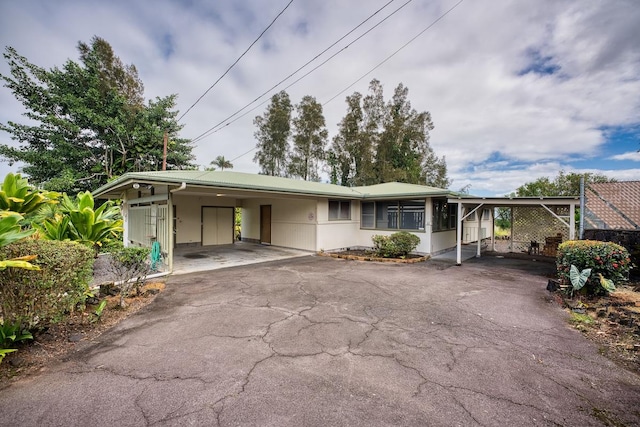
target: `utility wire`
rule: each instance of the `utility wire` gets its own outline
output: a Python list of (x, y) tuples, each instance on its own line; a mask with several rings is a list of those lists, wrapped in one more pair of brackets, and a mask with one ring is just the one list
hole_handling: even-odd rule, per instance
[[(353, 83), (321, 105), (324, 106), (336, 98), (356, 84), (373, 71), (385, 63), (429, 29), (460, 5), (465, 0), (459, 0), (456, 4), (436, 19), (416, 35), (386, 58), (364, 74)], [(250, 150), (233, 159), (232, 161), (237, 160), (257, 149), (257, 147), (255, 147)], [(242, 116), (235, 120), (226, 124), (225, 126), (230, 124), (242, 117)], [(213, 132), (214, 133), (222, 129), (220, 128)], [(291, 84), (294, 85), (297, 81)]]
[(435, 20), (425, 28), (398, 49), (388, 56), (386, 58), (364, 74), (350, 85), (334, 96), (322, 104), (324, 106), (326, 105), (345, 92), (356, 84), (372, 72), (381, 66), (414, 41), (424, 33), (432, 27), (461, 4), (465, 0), (459, 0), (457, 3), (441, 15)]
[(192, 108), (202, 100), (212, 88), (216, 86), (218, 82), (228, 74), (228, 73), (260, 39), (271, 27), (282, 14), (287, 10), (294, 0), (290, 0), (289, 2), (278, 14), (271, 22), (250, 45), (227, 69), (197, 100), (176, 120), (180, 122)]
[[(201, 134), (192, 139), (192, 142), (197, 142), (205, 138), (245, 116), (269, 100), (263, 102), (231, 122), (225, 123), (242, 112), (281, 84), (289, 79), (347, 37), (375, 16), (395, 0), (391, 0), (384, 5), (339, 39), (296, 70), (251, 101), (239, 110), (221, 121)], [(284, 88), (283, 90), (287, 89), (318, 68), (359, 40), (371, 31), (407, 5), (413, 0), (408, 0), (379, 22), (357, 38), (341, 49), (319, 65), (303, 76)]]

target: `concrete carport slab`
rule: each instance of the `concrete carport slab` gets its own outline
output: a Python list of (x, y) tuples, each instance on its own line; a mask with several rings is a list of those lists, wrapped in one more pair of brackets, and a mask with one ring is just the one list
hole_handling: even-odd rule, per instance
[(240, 241), (227, 245), (182, 247), (174, 250), (174, 256), (173, 275), (176, 275), (235, 267), (312, 255), (312, 252), (295, 249), (250, 243)]
[(545, 286), (552, 265), (521, 260), (489, 258), (472, 259), (459, 268), (450, 263), (391, 264), (359, 262), (320, 257), (308, 257), (172, 277), (155, 302), (44, 374), (17, 382), (0, 393), (0, 425), (131, 425), (372, 426), (376, 425), (439, 426), (639, 425), (640, 376), (620, 368), (598, 353), (598, 348), (566, 324), (566, 313), (550, 301)]

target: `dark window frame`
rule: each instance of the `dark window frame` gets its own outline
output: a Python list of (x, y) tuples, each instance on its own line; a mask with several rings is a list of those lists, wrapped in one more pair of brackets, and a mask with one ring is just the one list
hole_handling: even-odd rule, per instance
[(457, 229), (457, 209), (458, 207), (456, 203), (449, 204), (446, 199), (433, 199), (432, 204), (432, 232), (441, 232), (455, 230)]
[[(329, 200), (328, 207), (328, 219), (331, 221), (347, 221), (351, 220), (351, 200)], [(332, 204), (337, 205), (337, 210), (332, 210)], [(343, 218), (343, 212), (347, 212), (347, 216)], [(333, 212), (336, 212), (336, 215), (332, 215)], [(344, 206), (347, 205), (346, 209)]]
[[(403, 199), (401, 200), (379, 200), (365, 201), (361, 202), (360, 225), (360, 229), (375, 230), (389, 230), (419, 232), (425, 232), (426, 205), (425, 200), (419, 199)], [(369, 210), (373, 204), (373, 213)], [(387, 226), (380, 226), (384, 224)]]

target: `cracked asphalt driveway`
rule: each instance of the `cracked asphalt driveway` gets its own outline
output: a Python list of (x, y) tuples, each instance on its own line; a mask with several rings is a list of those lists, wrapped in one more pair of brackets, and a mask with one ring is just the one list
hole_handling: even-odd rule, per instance
[(640, 425), (640, 376), (618, 367), (598, 353), (598, 348), (566, 325), (566, 314), (548, 299), (545, 274), (552, 265), (519, 260), (481, 258), (467, 262), (461, 268), (432, 261), (413, 265), (366, 263), (311, 256), (297, 259), (173, 277), (155, 302), (43, 374), (19, 381), (0, 392), (0, 425), (110, 425), (257, 425), (261, 426), (490, 425)]

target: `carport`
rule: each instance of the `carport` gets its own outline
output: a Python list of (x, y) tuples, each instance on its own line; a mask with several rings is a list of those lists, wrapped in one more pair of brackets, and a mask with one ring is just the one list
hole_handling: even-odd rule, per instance
[[(529, 251), (546, 251), (550, 254), (561, 240), (565, 239), (574, 240), (576, 231), (575, 213), (580, 201), (578, 197), (464, 197), (448, 198), (448, 204), (457, 204), (456, 265), (462, 265), (462, 235), (463, 221), (481, 208), (490, 208), (492, 228), (495, 228), (495, 208), (509, 208), (511, 215), (511, 247), (513, 251), (515, 241), (529, 247)], [(476, 258), (481, 256), (482, 239), (477, 239)], [(495, 233), (491, 233), (491, 248), (495, 251)]]

